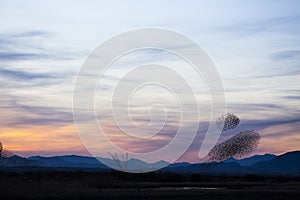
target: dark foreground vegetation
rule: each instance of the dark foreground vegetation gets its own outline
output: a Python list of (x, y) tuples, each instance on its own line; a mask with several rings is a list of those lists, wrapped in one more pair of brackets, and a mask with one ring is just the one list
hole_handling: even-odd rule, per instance
[(172, 173), (155, 172), (143, 174), (130, 174), (118, 172), (99, 172), (93, 171), (89, 172), (75, 171), (37, 171), (33, 172), (0, 172), (0, 199), (100, 199), (188, 199), (249, 199), (253, 200), (258, 199), (298, 199), (300, 194), (300, 177), (275, 176), (277, 177), (251, 175), (241, 176), (211, 176), (200, 174), (191, 174), (187, 175)]

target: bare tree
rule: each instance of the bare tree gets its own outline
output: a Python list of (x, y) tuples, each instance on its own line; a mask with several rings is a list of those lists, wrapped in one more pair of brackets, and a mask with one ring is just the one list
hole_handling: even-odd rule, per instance
[(3, 146), (1, 142), (0, 143), (0, 157), (12, 157), (14, 155), (13, 152), (7, 150), (3, 148)]
[(2, 152), (1, 157), (10, 157), (14, 156), (14, 153), (5, 149), (3, 149)]
[(116, 153), (109, 153), (109, 154), (112, 158), (119, 169), (119, 170), (123, 171), (127, 171), (128, 155), (128, 153), (124, 154), (126, 155), (121, 154), (122, 161), (121, 158), (120, 160), (118, 154)]
[(2, 157), (3, 146), (1, 142), (0, 143), (0, 157)]

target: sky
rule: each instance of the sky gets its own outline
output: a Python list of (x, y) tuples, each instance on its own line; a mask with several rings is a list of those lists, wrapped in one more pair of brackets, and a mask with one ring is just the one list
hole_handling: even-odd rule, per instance
[[(0, 140), (6, 148), (21, 156), (41, 155), (45, 156), (71, 154), (90, 155), (81, 141), (74, 124), (72, 108), (73, 102), (73, 91), (77, 75), (90, 53), (105, 41), (118, 34), (135, 29), (149, 27), (173, 30), (187, 36), (200, 45), (213, 61), (222, 79), (226, 97), (226, 110), (237, 115), (242, 120), (236, 131), (248, 129), (257, 130), (261, 136), (260, 144), (253, 154), (273, 153), (278, 154), (299, 149), (300, 145), (300, 83), (300, 2), (296, 0), (268, 0), (240, 1), (236, 0), (218, 1), (182, 1), (176, 0), (156, 1), (134, 1), (130, 0), (120, 1), (81, 1), (77, 0), (53, 1), (22, 1), (0, 0), (0, 120)], [(119, 80), (134, 66), (153, 62), (171, 66), (182, 72), (185, 79), (189, 80), (199, 95), (203, 119), (196, 138), (191, 146), (179, 161), (197, 162), (199, 148), (203, 139), (203, 134), (207, 128), (207, 113), (206, 106), (209, 101), (209, 96), (202, 80), (197, 79), (186, 62), (171, 54), (161, 51), (144, 50), (123, 56), (112, 65), (102, 85), (98, 89), (95, 96), (99, 104), (95, 105), (98, 116), (104, 121), (103, 129), (109, 132), (109, 137), (114, 143), (127, 150), (137, 152), (153, 151), (165, 145), (173, 138), (179, 118), (176, 99), (164, 89), (151, 86), (137, 92), (132, 106), (133, 120), (141, 126), (149, 124), (149, 108), (153, 105), (164, 102), (165, 110), (171, 118), (161, 135), (151, 137), (144, 140), (125, 139), (113, 123), (107, 113), (110, 101), (108, 97)], [(143, 129), (145, 136), (161, 123), (165, 116), (159, 106), (152, 117), (154, 121), (150, 129)], [(220, 142), (235, 133), (231, 132), (226, 135), (221, 135)], [(98, 144), (105, 154), (107, 144)], [(131, 85), (139, 80), (130, 80)], [(173, 83), (173, 87), (178, 87), (178, 83)], [(82, 123), (89, 123), (88, 118)], [(140, 79), (146, 79), (147, 74)]]

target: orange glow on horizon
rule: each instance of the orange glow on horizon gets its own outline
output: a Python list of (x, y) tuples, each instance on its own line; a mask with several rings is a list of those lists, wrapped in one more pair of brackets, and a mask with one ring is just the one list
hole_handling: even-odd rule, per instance
[[(83, 144), (82, 144), (73, 124), (72, 125), (68, 125), (56, 127), (51, 126), (19, 127), (15, 129), (11, 128), (2, 128), (0, 135), (1, 141), (5, 149), (13, 152), (18, 155), (24, 156), (39, 155), (47, 155), (51, 156), (58, 155), (74, 154), (81, 155), (89, 155)], [(299, 150), (300, 144), (300, 135), (298, 129), (295, 127), (300, 127), (300, 123), (292, 123), (294, 124), (278, 125), (274, 125), (258, 131), (261, 135), (261, 140), (258, 147), (253, 154), (261, 154), (270, 153), (278, 155), (290, 151)], [(129, 151), (141, 151), (141, 146), (145, 150), (151, 151), (155, 146), (155, 141), (145, 142), (138, 146), (135, 140), (128, 140), (124, 141), (124, 137), (115, 132), (111, 136), (115, 144), (119, 145)], [(195, 162), (199, 161), (198, 155), (198, 151), (194, 149), (190, 149), (178, 160), (181, 161)], [(105, 150), (106, 145), (102, 143), (103, 154), (107, 153)], [(113, 129), (109, 130), (113, 133)]]

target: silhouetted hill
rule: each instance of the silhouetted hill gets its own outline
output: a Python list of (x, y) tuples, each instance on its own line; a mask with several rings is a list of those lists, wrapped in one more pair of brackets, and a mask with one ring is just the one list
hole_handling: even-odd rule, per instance
[(1, 166), (5, 167), (9, 167), (24, 166), (37, 166), (38, 164), (37, 162), (29, 160), (25, 158), (15, 155), (11, 157), (0, 157), (0, 168)]
[(67, 155), (65, 156), (61, 156), (47, 157), (37, 156), (29, 157), (28, 160), (35, 161), (35, 162), (38, 166), (49, 167), (66, 167), (85, 168), (108, 168), (108, 167), (100, 162), (95, 158), (91, 157), (80, 156), (72, 155)]
[(149, 163), (133, 158), (130, 159), (126, 162), (121, 161), (121, 159), (118, 163), (114, 160), (109, 158), (98, 158), (102, 163), (107, 164), (110, 166), (114, 166), (114, 168), (119, 168), (120, 165), (123, 169), (127, 169), (129, 171), (143, 171), (151, 169), (159, 169), (165, 166), (169, 165), (170, 164), (164, 161), (160, 161), (153, 163)]
[[(247, 174), (268, 175), (300, 175), (300, 151), (295, 151), (293, 152), (289, 152), (279, 156), (271, 155), (273, 154), (257, 155), (249, 158), (238, 160), (234, 159), (230, 159), (223, 162), (215, 163), (202, 163), (192, 164), (184, 162), (171, 164), (160, 170), (163, 172), (170, 172), (190, 174), (195, 173), (214, 175), (226, 174), (227, 175), (243, 175)], [(43, 168), (44, 171), (47, 168), (69, 170), (75, 169), (86, 170), (109, 170), (111, 169), (102, 163), (108, 163), (116, 167), (117, 163), (113, 159), (107, 158), (97, 158), (83, 156), (71, 155), (67, 155), (65, 156), (57, 156), (49, 157), (35, 156), (27, 158), (23, 158), (18, 156), (14, 156), (9, 158), (0, 158), (0, 168), (12, 169), (13, 170), (19, 167), (23, 168), (30, 167), (27, 171), (31, 169), (33, 170)], [(126, 166), (128, 170), (141, 171), (141, 169), (156, 169), (169, 164), (164, 161), (160, 161), (155, 163), (149, 163), (133, 158), (127, 161), (127, 163), (119, 161), (119, 165)]]
[[(296, 151), (294, 152), (289, 152), (285, 154), (278, 156), (273, 157), (273, 155), (269, 154), (264, 155), (260, 156), (258, 155), (248, 158), (240, 160), (232, 160), (216, 163), (207, 163), (191, 164), (182, 166), (174, 164), (162, 170), (167, 171), (179, 173), (195, 173), (210, 174), (221, 175), (219, 174), (236, 175), (254, 174), (263, 175), (300, 175), (300, 151)], [(251, 165), (250, 164), (251, 162), (256, 164)], [(262, 159), (264, 161), (257, 162)], [(240, 164), (241, 162), (244, 166)], [(246, 166), (244, 165), (249, 165), (251, 166)]]
[(175, 163), (171, 165), (167, 166), (170, 167), (185, 167), (191, 165), (191, 163), (185, 162), (181, 162), (179, 163)]
[(271, 160), (276, 157), (275, 155), (271, 154), (266, 154), (262, 155), (255, 155), (251, 157), (238, 160), (239, 159), (232, 158), (228, 158), (230, 159), (223, 161), (226, 163), (233, 163), (231, 162), (237, 163), (242, 166), (251, 166), (255, 164), (260, 162), (267, 161)]
[(258, 163), (252, 166), (252, 168), (254, 172), (259, 174), (276, 175), (286, 175), (284, 174), (291, 175), (300, 175), (300, 151), (292, 151), (294, 152), (289, 152), (285, 154), (278, 156), (273, 159), (272, 160)]
[(100, 165), (98, 164), (102, 165), (102, 163), (100, 161), (93, 157), (82, 156), (74, 155), (66, 155), (64, 156), (60, 156), (62, 159), (68, 162), (75, 163), (84, 163), (94, 165)]
[(163, 171), (169, 172), (182, 173), (190, 174), (191, 173), (197, 173), (213, 175), (224, 174), (230, 175), (234, 175), (245, 174), (247, 170), (243, 167), (236, 163), (227, 163), (222, 162), (218, 163), (206, 163), (192, 164), (184, 166), (179, 166), (175, 167), (172, 165), (169, 167), (163, 169)]
[(37, 162), (39, 166), (50, 167), (64, 167), (68, 166), (72, 167), (70, 163), (68, 162), (67, 162), (60, 157), (45, 157), (37, 156), (35, 157), (29, 157), (28, 160), (31, 160)]

